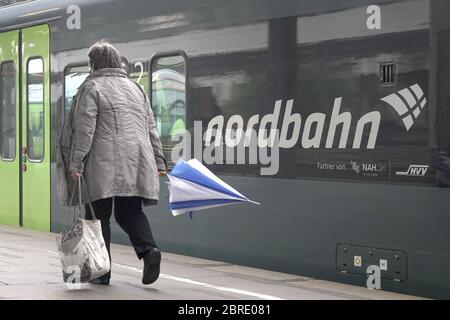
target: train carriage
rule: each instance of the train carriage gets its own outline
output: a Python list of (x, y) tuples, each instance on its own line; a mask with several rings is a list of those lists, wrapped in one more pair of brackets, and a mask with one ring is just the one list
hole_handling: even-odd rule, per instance
[[(162, 1), (77, 0), (37, 0), (0, 8), (0, 100), (1, 104), (0, 223), (59, 233), (69, 211), (59, 204), (56, 188), (55, 146), (76, 90), (88, 74), (87, 50), (94, 41), (106, 39), (115, 45), (123, 56), (123, 66), (149, 95), (166, 156), (172, 165), (180, 156), (199, 159), (230, 184), (261, 204), (219, 208), (194, 215), (193, 220), (172, 216), (167, 208), (167, 189), (162, 185), (159, 205), (146, 208), (156, 239), (163, 250), (189, 255), (358, 285), (367, 286), (369, 266), (377, 266), (381, 273), (381, 289), (439, 298), (450, 298), (450, 196), (450, 146), (450, 4), (444, 0), (282, 0), (208, 0)], [(253, 149), (244, 145), (243, 157), (236, 156), (235, 137), (253, 131)], [(119, 243), (129, 242), (113, 223), (113, 240)], [(275, 144), (265, 139), (274, 129)]]

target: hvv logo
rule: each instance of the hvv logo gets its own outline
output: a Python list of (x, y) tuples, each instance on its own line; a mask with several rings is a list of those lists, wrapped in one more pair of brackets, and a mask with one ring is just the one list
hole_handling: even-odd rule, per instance
[(414, 176), (421, 177), (425, 176), (429, 168), (429, 166), (427, 165), (410, 165), (407, 171), (405, 172), (396, 172), (396, 175), (409, 176)]

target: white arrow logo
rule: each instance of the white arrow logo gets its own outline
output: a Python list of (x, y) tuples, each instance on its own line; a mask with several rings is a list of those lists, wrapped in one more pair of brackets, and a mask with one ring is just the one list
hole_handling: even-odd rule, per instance
[(409, 131), (420, 114), (427, 104), (427, 100), (421, 88), (418, 84), (416, 84), (408, 88), (403, 89), (397, 93), (394, 93), (381, 99), (383, 101), (387, 103), (393, 107), (402, 119), (402, 120), (408, 132)]

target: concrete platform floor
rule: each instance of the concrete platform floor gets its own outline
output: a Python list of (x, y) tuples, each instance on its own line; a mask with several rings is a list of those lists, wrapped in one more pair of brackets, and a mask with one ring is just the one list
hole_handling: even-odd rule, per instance
[(164, 299), (168, 300), (179, 299), (231, 299), (235, 300), (256, 299), (399, 299), (420, 299), (420, 298), (341, 284), (297, 276), (195, 258), (163, 252), (160, 279), (149, 287), (141, 284), (141, 274), (142, 262), (137, 259), (132, 247), (112, 244), (112, 278), (110, 286), (83, 284), (81, 289), (74, 290), (67, 287), (62, 281), (61, 267), (56, 249), (55, 234), (32, 231), (16, 227), (0, 226), (0, 299), (108, 299)]

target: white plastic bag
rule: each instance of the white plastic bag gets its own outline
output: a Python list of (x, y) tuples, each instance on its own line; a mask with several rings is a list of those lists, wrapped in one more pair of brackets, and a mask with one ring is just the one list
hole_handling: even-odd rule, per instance
[[(94, 220), (81, 219), (82, 208), (80, 200), (79, 201), (78, 214), (74, 214), (74, 218), (75, 222), (72, 227), (64, 231), (57, 236), (57, 243), (62, 269), (64, 282), (69, 283), (85, 283), (91, 280), (102, 276), (110, 271), (110, 260), (102, 234), (101, 223), (95, 216), (91, 203), (89, 202), (90, 207)], [(74, 194), (78, 188), (79, 195), (78, 200), (81, 199), (81, 183), (86, 187), (83, 177), (77, 183), (78, 187), (74, 190)], [(88, 194), (87, 188), (85, 193)]]

